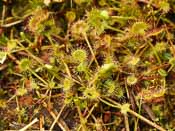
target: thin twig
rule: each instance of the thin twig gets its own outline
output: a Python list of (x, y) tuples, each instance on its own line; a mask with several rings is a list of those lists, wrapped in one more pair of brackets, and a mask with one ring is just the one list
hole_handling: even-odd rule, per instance
[(124, 119), (126, 131), (130, 131), (129, 125), (128, 118), (127, 114), (124, 114)]
[[(61, 131), (70, 131), (70, 130), (63, 120), (62, 119), (61, 117), (57, 122), (56, 122), (58, 126), (63, 130)], [(55, 119), (56, 119), (56, 115), (51, 111), (49, 111), (50, 115)]]
[(6, 10), (6, 5), (3, 5), (2, 18), (1, 27), (4, 23), (5, 16)]
[(166, 131), (166, 130), (155, 123), (154, 123), (151, 121), (142, 116), (135, 112), (131, 110), (128, 111), (128, 112), (133, 115), (137, 117), (148, 124), (152, 126), (161, 131)]
[(98, 68), (99, 68), (99, 65), (93, 50), (88, 39), (86, 34), (84, 34), (84, 37), (90, 51), (96, 63)]
[(39, 121), (38, 118), (35, 118), (34, 120), (27, 125), (18, 131), (25, 131), (26, 130), (35, 123)]
[(40, 115), (40, 119), (39, 122), (40, 120), (39, 126), (40, 124), (40, 131), (44, 131), (43, 124), (44, 126), (44, 116), (42, 115)]
[(5, 28), (13, 26), (22, 22), (23, 22), (23, 20), (19, 20), (11, 23), (6, 24), (2, 24), (1, 27), (5, 27)]
[[(92, 112), (96, 106), (96, 104), (94, 104), (94, 105), (90, 110), (88, 114), (85, 118), (85, 121), (89, 118), (92, 113)], [(78, 131), (82, 128), (82, 125), (80, 125), (78, 129)]]
[[(81, 112), (81, 110), (79, 106), (77, 104), (76, 108), (77, 106), (77, 109), (80, 119), (82, 130), (82, 131), (86, 131), (87, 129), (86, 125), (86, 121)], [(81, 128), (80, 127), (80, 129), (81, 129)]]
[[(161, 131), (166, 131), (166, 130), (155, 123), (154, 123), (151, 121), (147, 119), (139, 114), (135, 112), (130, 109), (129, 108), (128, 113), (129, 113), (135, 116), (148, 124), (152, 126)], [(113, 107), (120, 109), (122, 109), (120, 108), (122, 107), (117, 105), (121, 105), (120, 104), (111, 99), (107, 98), (105, 98), (109, 101), (111, 101), (109, 102), (106, 101), (100, 98), (100, 102), (101, 101), (106, 104)], [(109, 103), (111, 102), (112, 102), (113, 103)]]
[(53, 128), (56, 123), (60, 117), (66, 105), (63, 105), (60, 111), (52, 124), (50, 128), (50, 131), (52, 131)]
[(151, 119), (152, 121), (156, 121), (156, 117), (152, 110), (151, 109), (147, 104), (143, 103), (142, 106), (143, 108), (147, 113)]

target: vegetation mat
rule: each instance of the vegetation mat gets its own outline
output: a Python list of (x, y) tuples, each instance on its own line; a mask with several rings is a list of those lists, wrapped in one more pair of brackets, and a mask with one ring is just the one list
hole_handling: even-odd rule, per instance
[(17, 130), (21, 131), (28, 130), (84, 131), (154, 131), (158, 130), (163, 131), (175, 131), (175, 0), (1, 0), (0, 3), (0, 130)]

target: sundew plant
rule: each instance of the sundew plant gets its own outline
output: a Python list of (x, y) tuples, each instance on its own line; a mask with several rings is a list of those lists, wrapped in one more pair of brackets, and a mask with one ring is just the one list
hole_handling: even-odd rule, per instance
[(2, 0), (0, 3), (0, 130), (47, 130), (80, 131), (118, 131), (123, 130), (128, 131), (132, 130), (135, 131), (139, 130), (144, 131), (150, 130), (171, 131), (175, 130), (175, 24), (175, 0), (24, 0)]

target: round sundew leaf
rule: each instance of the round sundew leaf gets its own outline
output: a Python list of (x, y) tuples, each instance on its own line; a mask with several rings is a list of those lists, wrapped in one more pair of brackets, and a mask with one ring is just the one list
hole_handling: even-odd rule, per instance
[(27, 71), (25, 70), (29, 69), (30, 64), (30, 60), (26, 58), (25, 58), (21, 60), (19, 64), (19, 67), (21, 71)]
[(91, 87), (93, 88), (86, 88), (86, 89), (83, 93), (85, 97), (91, 99), (91, 100), (96, 99), (100, 96), (99, 92), (95, 89), (97, 88)]
[(64, 89), (65, 91), (70, 90), (71, 86), (72, 88), (73, 82), (71, 79), (65, 78), (64, 81), (64, 85), (63, 83)]
[(66, 18), (69, 22), (73, 22), (76, 18), (76, 16), (75, 12), (71, 11), (68, 11), (66, 14)]
[(145, 22), (137, 22), (135, 23), (134, 23), (131, 29), (131, 32), (136, 35), (144, 35), (145, 34), (145, 30), (149, 27), (148, 26)]
[(168, 2), (164, 1), (160, 2), (160, 9), (164, 11), (164, 12), (168, 12), (170, 10), (170, 6)]
[(16, 95), (18, 96), (22, 96), (26, 94), (27, 94), (27, 89), (23, 88), (18, 88), (16, 92)]
[(82, 62), (87, 58), (87, 54), (85, 50), (81, 49), (78, 49), (74, 51), (73, 52), (72, 54), (73, 58), (74, 59), (77, 61)]
[(127, 78), (127, 84), (129, 85), (133, 85), (137, 83), (138, 79), (133, 75), (129, 76)]
[(169, 59), (169, 64), (173, 65), (174, 67), (175, 65), (175, 58), (173, 57)]
[(166, 77), (168, 75), (166, 71), (163, 69), (159, 69), (158, 72), (162, 77)]

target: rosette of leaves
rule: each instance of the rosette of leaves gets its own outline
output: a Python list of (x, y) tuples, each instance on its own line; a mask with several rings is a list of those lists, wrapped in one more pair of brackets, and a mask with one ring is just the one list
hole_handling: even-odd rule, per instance
[(34, 12), (36, 13), (33, 13), (33, 15), (28, 22), (27, 29), (31, 32), (37, 35), (42, 35), (40, 34), (47, 36), (54, 34), (59, 34), (61, 30), (61, 28), (56, 25), (54, 18), (50, 15), (48, 11), (43, 9), (39, 9)]
[(53, 18), (49, 19), (45, 21), (44, 21), (40, 24), (39, 24), (38, 28), (38, 32), (46, 36), (47, 36), (55, 34), (59, 34), (61, 32), (61, 28), (57, 26)]
[(92, 9), (91, 11), (87, 13), (87, 23), (96, 30), (97, 34), (100, 34), (104, 32), (104, 30), (108, 28), (109, 22), (109, 16), (107, 11), (105, 10)]
[(124, 92), (122, 88), (117, 81), (114, 81), (110, 79), (106, 80), (102, 86), (104, 87), (101, 89), (105, 91), (103, 91), (104, 95), (109, 96), (115, 96), (119, 98), (122, 98), (124, 96)]
[(74, 23), (73, 24), (71, 28), (71, 33), (73, 38), (76, 39), (82, 39), (83, 38), (85, 33), (89, 30), (89, 26), (88, 25), (85, 21), (81, 20), (78, 21)]
[(76, 67), (76, 71), (80, 73), (85, 73), (85, 79), (88, 79), (90, 74), (89, 73), (88, 62), (86, 61), (87, 59), (87, 51), (83, 49), (77, 49), (73, 51), (72, 54), (72, 56), (73, 60), (79, 65)]
[(107, 94), (108, 95), (110, 95), (114, 93), (115, 92), (116, 84), (115, 82), (111, 80), (107, 80), (106, 82), (105, 80), (104, 87), (106, 88)]
[(42, 29), (40, 29), (41, 27), (40, 28), (41, 25), (40, 24), (47, 20), (49, 17), (49, 12), (47, 10), (39, 9), (35, 11), (30, 19), (29, 19), (27, 27), (29, 30), (30, 31), (33, 33), (38, 33), (36, 32), (40, 33), (40, 31), (38, 31)]

